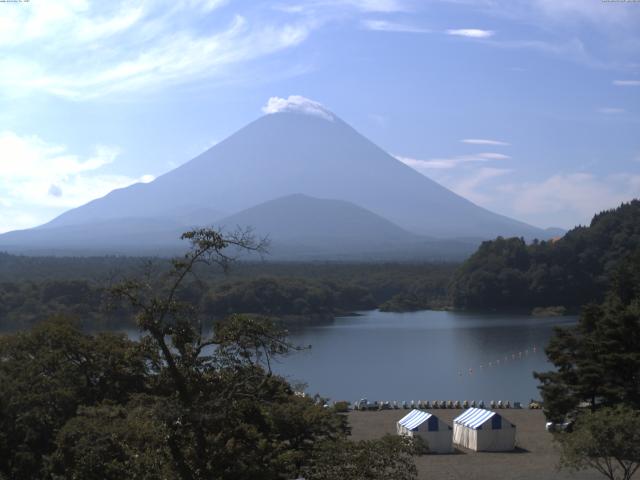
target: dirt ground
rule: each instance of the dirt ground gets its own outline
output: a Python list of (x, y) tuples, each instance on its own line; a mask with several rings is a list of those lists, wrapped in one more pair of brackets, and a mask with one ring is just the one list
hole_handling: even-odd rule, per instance
[[(551, 434), (545, 431), (545, 418), (540, 410), (523, 410), (506, 409), (498, 411), (508, 420), (516, 426), (516, 451), (507, 453), (475, 452), (459, 448), (454, 454), (444, 455), (426, 455), (416, 458), (420, 479), (430, 479), (447, 480), (451, 479), (482, 480), (513, 479), (522, 480), (567, 479), (601, 479), (606, 478), (594, 471), (588, 471), (572, 474), (557, 469), (559, 458), (558, 450), (553, 443)], [(377, 438), (387, 433), (396, 434), (396, 422), (408, 413), (407, 409), (365, 412), (350, 412), (349, 419), (352, 429), (352, 439), (357, 440)], [(440, 409), (431, 412), (452, 426), (452, 419), (461, 414), (462, 410)], [(640, 478), (638, 474), (633, 478)]]

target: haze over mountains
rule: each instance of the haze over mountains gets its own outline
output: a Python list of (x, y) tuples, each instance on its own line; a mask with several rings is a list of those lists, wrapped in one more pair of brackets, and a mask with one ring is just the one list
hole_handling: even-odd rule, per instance
[(405, 165), (378, 147), (330, 112), (322, 110), (310, 113), (291, 111), (266, 114), (194, 159), (147, 184), (137, 184), (110, 193), (104, 197), (69, 211), (40, 227), (0, 235), (0, 249), (12, 252), (65, 254), (162, 252), (177, 248), (179, 233), (194, 226), (211, 225), (228, 227), (252, 226), (258, 235), (270, 235), (275, 256), (331, 256), (368, 252), (372, 255), (391, 255), (395, 252), (419, 251), (427, 257), (452, 256), (452, 248), (462, 255), (471, 252), (479, 240), (505, 236), (523, 236), (529, 239), (551, 237), (549, 232), (491, 212), (468, 201)]

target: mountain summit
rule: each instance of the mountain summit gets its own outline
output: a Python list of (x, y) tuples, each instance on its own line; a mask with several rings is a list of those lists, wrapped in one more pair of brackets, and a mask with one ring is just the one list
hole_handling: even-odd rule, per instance
[[(493, 238), (499, 235), (547, 238), (545, 231), (491, 212), (468, 201), (398, 161), (319, 104), (291, 101), (291, 97), (283, 104), (272, 98), (265, 109), (266, 114), (192, 160), (146, 184), (138, 184), (114, 191), (101, 198), (67, 212), (41, 227), (0, 236), (0, 248), (9, 245), (16, 246), (24, 241), (32, 245), (46, 242), (48, 229), (56, 229), (56, 248), (64, 248), (64, 230), (72, 226), (76, 236), (79, 228), (107, 222), (119, 244), (126, 240), (132, 219), (170, 224), (168, 243), (173, 243), (177, 225), (213, 224), (222, 218), (278, 198), (294, 194), (349, 202), (378, 216), (413, 234), (437, 238)], [(314, 220), (311, 215), (305, 219), (311, 225)], [(294, 222), (304, 221), (298, 215)], [(305, 225), (297, 225), (302, 232)]]

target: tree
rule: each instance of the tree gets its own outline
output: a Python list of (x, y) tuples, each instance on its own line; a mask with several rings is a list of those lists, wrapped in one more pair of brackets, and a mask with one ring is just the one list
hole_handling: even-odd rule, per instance
[(91, 405), (102, 401), (125, 402), (134, 394), (144, 392), (147, 384), (147, 355), (140, 346), (120, 335), (104, 334), (93, 336), (82, 333), (73, 322), (62, 318), (55, 318), (36, 327), (31, 332), (0, 336), (0, 472), (13, 479), (26, 479), (41, 478), (45, 469), (46, 459), (55, 449), (55, 437), (64, 424), (75, 415), (79, 405)]
[(386, 435), (380, 439), (355, 442), (346, 440), (321, 442), (314, 451), (311, 464), (303, 470), (305, 480), (414, 480), (417, 476), (417, 470), (412, 457), (416, 452), (412, 439), (405, 437)]
[(296, 348), (286, 340), (286, 332), (267, 319), (234, 315), (215, 325), (212, 332), (207, 332), (195, 307), (181, 298), (183, 284), (199, 264), (214, 264), (226, 269), (232, 259), (224, 251), (229, 247), (262, 252), (264, 246), (245, 231), (225, 238), (214, 230), (202, 229), (185, 233), (182, 238), (191, 241), (192, 248), (182, 259), (173, 261), (173, 268), (159, 282), (150, 277), (143, 281), (127, 281), (113, 290), (118, 296), (126, 298), (137, 311), (137, 323), (146, 336), (143, 341), (152, 345), (160, 352), (161, 360), (158, 364), (158, 388), (164, 393), (157, 401), (156, 410), (166, 436), (166, 442), (175, 476), (185, 480), (217, 478), (252, 479), (278, 478), (284, 474), (296, 475), (317, 441), (324, 439), (335, 440), (347, 432), (345, 419), (305, 398), (296, 397), (287, 382), (272, 374), (271, 363), (273, 356), (284, 355)]
[(528, 245), (521, 239), (514, 238), (506, 239), (499, 237), (495, 240), (483, 243), (474, 254), (461, 265), (454, 277), (450, 287), (451, 299), (456, 307), (472, 309), (503, 308), (525, 308), (560, 306), (576, 309), (585, 304), (604, 300), (607, 287), (617, 267), (624, 264), (625, 258), (637, 249), (640, 241), (640, 200), (633, 200), (615, 209), (596, 214), (588, 227), (579, 226), (566, 233), (562, 238), (550, 241), (534, 242)]
[(186, 280), (195, 276), (201, 263), (227, 267), (232, 258), (222, 251), (233, 246), (242, 249), (261, 250), (263, 245), (244, 232), (227, 237), (206, 228), (182, 235), (193, 247), (183, 258), (174, 261), (170, 270), (123, 283), (114, 288), (114, 294), (131, 302), (143, 337), (134, 342), (121, 335), (86, 335), (72, 322), (62, 319), (47, 322), (30, 332), (0, 337), (0, 479), (152, 479), (174, 478), (184, 480), (225, 479), (239, 480), (296, 478), (318, 460), (324, 451), (344, 451), (347, 455), (334, 455), (321, 463), (337, 472), (345, 463), (361, 470), (365, 478), (410, 478), (415, 469), (409, 452), (395, 438), (369, 443), (348, 443), (346, 417), (310, 398), (297, 396), (286, 380), (271, 371), (272, 359), (298, 349), (287, 341), (286, 331), (267, 318), (233, 315), (209, 327), (193, 302), (192, 287)]
[(546, 350), (548, 358), (556, 367), (555, 371), (534, 374), (541, 382), (540, 390), (544, 401), (545, 415), (552, 421), (559, 422), (570, 416), (577, 415), (580, 405), (588, 405), (592, 411), (605, 406), (625, 405), (633, 409), (640, 409), (640, 252), (624, 261), (613, 278), (611, 287), (604, 304), (585, 307), (576, 327), (557, 329)]
[(640, 467), (640, 411), (622, 407), (610, 408), (606, 407), (595, 412), (586, 412), (580, 415), (571, 433), (562, 433), (555, 435), (561, 446), (561, 466), (577, 471), (590, 467), (595, 469), (610, 480), (629, 480)]
[(166, 435), (165, 429), (156, 412), (156, 401), (151, 397), (143, 395), (135, 397), (125, 405), (119, 405), (112, 402), (104, 402), (98, 405), (89, 407), (79, 407), (78, 413), (65, 424), (56, 437), (56, 449), (48, 460), (48, 468), (53, 479), (112, 480), (131, 479), (160, 480), (172, 477), (171, 456), (164, 439)]

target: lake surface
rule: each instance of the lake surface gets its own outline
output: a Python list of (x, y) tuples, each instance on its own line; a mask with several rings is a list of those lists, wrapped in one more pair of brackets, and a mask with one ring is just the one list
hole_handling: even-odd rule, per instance
[(290, 339), (297, 345), (313, 345), (310, 350), (295, 353), (281, 360), (274, 368), (292, 382), (303, 381), (308, 384), (307, 393), (318, 393), (332, 399), (354, 401), (364, 397), (373, 400), (503, 400), (527, 402), (531, 399), (540, 397), (532, 371), (547, 371), (553, 367), (547, 362), (544, 350), (556, 326), (568, 326), (576, 323), (576, 317), (537, 318), (528, 316), (430, 311), (406, 313), (392, 313), (369, 311), (357, 316), (342, 317), (327, 325), (305, 327), (291, 332)]

